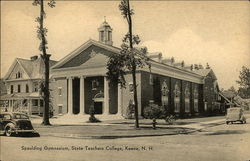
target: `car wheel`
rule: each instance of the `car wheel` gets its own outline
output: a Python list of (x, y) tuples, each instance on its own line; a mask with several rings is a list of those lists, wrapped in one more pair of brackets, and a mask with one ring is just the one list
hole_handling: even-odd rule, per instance
[(6, 136), (10, 137), (12, 134), (12, 127), (8, 126), (7, 126), (5, 130), (5, 132)]

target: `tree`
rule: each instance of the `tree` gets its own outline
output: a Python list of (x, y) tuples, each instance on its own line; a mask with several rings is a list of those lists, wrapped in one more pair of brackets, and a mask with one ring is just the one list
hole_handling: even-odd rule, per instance
[[(43, 84), (41, 86), (43, 94), (44, 104), (43, 120), (42, 124), (45, 125), (50, 125), (49, 118), (49, 103), (50, 99), (49, 82), (49, 68), (50, 54), (47, 54), (46, 49), (48, 49), (47, 45), (48, 43), (46, 39), (47, 34), (48, 30), (44, 27), (44, 19), (46, 18), (46, 14), (44, 8), (44, 0), (34, 0), (32, 4), (35, 6), (41, 5), (40, 6), (40, 16), (36, 18), (36, 22), (38, 22), (39, 26), (37, 26), (37, 36), (38, 38), (41, 42), (39, 48), (39, 49), (42, 53), (41, 56), (43, 60), (45, 69), (44, 76), (45, 79)], [(48, 3), (48, 4), (51, 8), (55, 7), (55, 0), (50, 0)]]
[(235, 86), (232, 86), (227, 90), (233, 92), (235, 94), (237, 94), (237, 92), (235, 88), (233, 87)]
[(242, 67), (242, 71), (240, 71), (239, 80), (235, 81), (240, 85), (239, 91), (238, 91), (241, 97), (246, 98), (250, 98), (250, 69), (244, 66)]
[(119, 4), (119, 8), (124, 19), (126, 19), (128, 24), (128, 32), (124, 37), (122, 41), (121, 49), (120, 54), (115, 54), (111, 56), (110, 57), (108, 62), (107, 65), (108, 72), (107, 73), (108, 79), (112, 81), (113, 82), (119, 83), (121, 84), (121, 88), (125, 88), (126, 81), (125, 80), (124, 76), (128, 71), (131, 72), (133, 81), (133, 88), (134, 102), (135, 124), (135, 128), (139, 128), (138, 109), (137, 89), (136, 78), (136, 70), (137, 68), (141, 68), (146, 64), (150, 65), (147, 62), (148, 58), (146, 56), (147, 52), (146, 48), (133, 47), (140, 43), (140, 39), (138, 35), (133, 35), (132, 28), (132, 16), (134, 12), (130, 7), (129, 0), (121, 0), (121, 3)]

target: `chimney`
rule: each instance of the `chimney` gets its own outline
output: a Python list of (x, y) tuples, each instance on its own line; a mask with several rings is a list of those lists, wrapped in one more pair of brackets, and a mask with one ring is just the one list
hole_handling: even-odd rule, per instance
[(183, 60), (181, 63), (181, 67), (184, 68), (185, 66), (185, 62)]
[(36, 55), (31, 57), (30, 56), (30, 60), (32, 60), (33, 61), (38, 59), (38, 56)]
[(193, 63), (190, 67), (190, 70), (193, 71), (194, 65), (193, 67)]
[(204, 68), (200, 63), (198, 66), (199, 69), (204, 69)]
[(199, 70), (199, 68), (198, 64), (194, 64), (194, 69)]
[(175, 61), (174, 57), (172, 57), (171, 59), (171, 63), (172, 65)]

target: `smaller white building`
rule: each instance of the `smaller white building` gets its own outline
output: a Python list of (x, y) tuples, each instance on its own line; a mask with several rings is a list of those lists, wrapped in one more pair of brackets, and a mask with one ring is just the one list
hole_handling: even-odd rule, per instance
[[(22, 112), (29, 114), (33, 114), (42, 115), (43, 111), (43, 107), (44, 105), (40, 90), (40, 83), (42, 82), (44, 73), (44, 64), (42, 58), (37, 56), (33, 56), (30, 60), (26, 59), (16, 58), (12, 64), (4, 78), (4, 82), (7, 89), (7, 94), (1, 96), (0, 103), (1, 111)], [(50, 61), (50, 66), (54, 65), (57, 61)]]

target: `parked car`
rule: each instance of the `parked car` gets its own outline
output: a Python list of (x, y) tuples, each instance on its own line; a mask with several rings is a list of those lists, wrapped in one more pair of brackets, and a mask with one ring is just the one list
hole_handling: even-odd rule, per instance
[(232, 107), (227, 109), (226, 122), (227, 124), (237, 122), (246, 123), (246, 119), (244, 115), (243, 109), (239, 107)]
[(5, 113), (0, 113), (0, 133), (7, 135), (5, 136), (10, 136), (14, 134), (25, 133), (37, 133), (34, 129), (29, 118), (26, 114), (13, 112), (3, 112)]

